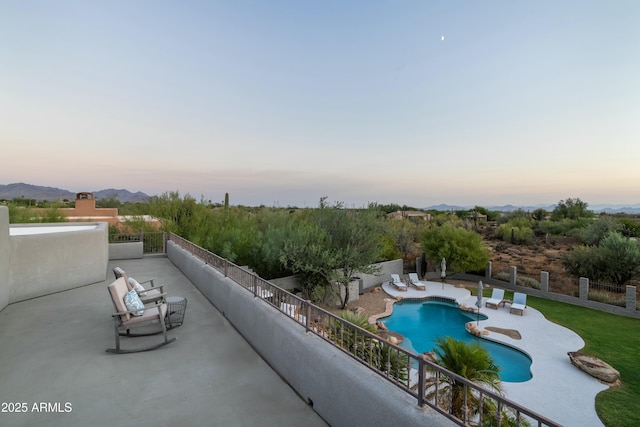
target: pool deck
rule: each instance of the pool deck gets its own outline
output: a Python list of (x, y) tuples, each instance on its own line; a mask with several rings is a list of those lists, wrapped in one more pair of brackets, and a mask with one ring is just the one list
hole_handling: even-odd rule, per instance
[[(527, 353), (532, 359), (531, 369), (533, 378), (527, 382), (519, 383), (502, 382), (502, 386), (506, 397), (566, 426), (604, 426), (595, 412), (595, 395), (609, 387), (570, 364), (567, 352), (580, 350), (585, 344), (581, 337), (572, 331), (549, 321), (538, 311), (530, 307), (526, 308), (523, 316), (509, 313), (509, 302), (496, 310), (484, 307), (484, 300), (479, 313), (487, 316), (487, 320), (480, 320), (478, 327), (481, 331), (487, 327), (518, 330), (522, 339), (513, 339), (501, 333), (489, 332), (484, 338), (491, 339), (517, 348)], [(405, 291), (400, 291), (387, 283), (382, 284), (383, 290), (394, 299), (399, 296), (405, 299), (423, 299), (429, 297), (438, 296), (455, 299), (457, 303), (475, 308), (477, 297), (472, 295), (467, 289), (437, 282), (421, 281), (427, 290), (418, 290), (412, 287)]]

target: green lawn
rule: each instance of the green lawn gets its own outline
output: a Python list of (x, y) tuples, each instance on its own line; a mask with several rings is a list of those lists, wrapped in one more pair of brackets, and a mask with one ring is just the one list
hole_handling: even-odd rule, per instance
[[(608, 363), (620, 372), (622, 385), (618, 387), (612, 387), (600, 393), (596, 398), (596, 411), (606, 427), (623, 427), (640, 426), (640, 412), (637, 407), (640, 400), (640, 335), (640, 319), (626, 317), (600, 312), (595, 310), (549, 300), (528, 296), (527, 304), (540, 311), (549, 320), (573, 330), (583, 338), (585, 345), (581, 352), (594, 356)], [(482, 294), (488, 298), (492, 291), (486, 288)], [(505, 297), (512, 298), (512, 292), (507, 291)]]

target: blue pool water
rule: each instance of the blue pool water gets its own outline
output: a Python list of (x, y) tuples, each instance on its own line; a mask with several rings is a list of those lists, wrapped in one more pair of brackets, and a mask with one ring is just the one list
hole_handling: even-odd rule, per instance
[[(399, 333), (405, 337), (401, 346), (418, 354), (434, 350), (437, 338), (448, 336), (469, 343), (477, 343), (489, 351), (495, 362), (501, 368), (499, 376), (502, 381), (509, 382), (523, 382), (532, 378), (530, 369), (531, 360), (526, 354), (511, 347), (476, 337), (466, 332), (464, 325), (468, 322), (477, 320), (477, 315), (461, 311), (454, 305), (447, 303), (431, 301), (423, 302), (413, 302), (408, 301), (396, 303), (391, 316), (381, 320), (389, 330)], [(486, 319), (481, 313), (480, 321)]]

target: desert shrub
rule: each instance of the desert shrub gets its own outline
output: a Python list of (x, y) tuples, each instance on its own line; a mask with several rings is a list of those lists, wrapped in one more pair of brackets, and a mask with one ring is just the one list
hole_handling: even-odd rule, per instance
[(508, 282), (510, 281), (510, 273), (508, 272), (497, 272), (492, 275), (492, 278), (503, 281)]
[(622, 228), (622, 224), (617, 220), (608, 216), (603, 216), (596, 221), (581, 229), (579, 229), (578, 236), (586, 245), (599, 245), (600, 241), (608, 234), (613, 231), (620, 231)]
[(534, 235), (532, 228), (528, 225), (524, 227), (517, 224), (522, 221), (514, 221), (498, 226), (494, 231), (494, 237), (506, 242), (510, 242), (516, 244), (532, 244)]
[(588, 296), (589, 300), (601, 302), (606, 304), (624, 307), (626, 306), (626, 296), (613, 296), (609, 293), (604, 291), (590, 290)]
[(577, 236), (580, 229), (585, 227), (592, 223), (593, 219), (583, 218), (577, 219), (565, 219), (558, 221), (542, 221), (537, 224), (537, 227), (542, 233), (554, 236)]
[(521, 277), (517, 276), (516, 283), (521, 286), (526, 287), (537, 289), (541, 288), (540, 282), (537, 280), (531, 277)]
[(640, 237), (640, 223), (636, 218), (636, 220), (629, 218), (619, 218), (618, 220), (622, 226), (621, 233), (626, 237)]

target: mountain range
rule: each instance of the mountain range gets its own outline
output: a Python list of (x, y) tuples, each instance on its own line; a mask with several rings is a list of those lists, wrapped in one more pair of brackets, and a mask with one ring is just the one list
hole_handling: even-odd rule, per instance
[[(20, 183), (13, 183), (5, 185), (0, 184), (0, 200), (12, 200), (18, 198), (33, 199), (39, 201), (75, 200), (76, 193), (58, 188)], [(142, 192), (133, 193), (125, 189), (106, 189), (102, 190), (91, 191), (97, 199), (113, 197), (124, 203), (146, 202), (150, 196)], [(640, 203), (626, 205), (616, 204), (607, 204), (589, 205), (587, 208), (597, 213), (606, 213), (613, 214), (617, 213), (640, 214)], [(511, 212), (520, 209), (531, 212), (537, 209), (544, 209), (551, 212), (556, 206), (555, 204), (548, 205), (542, 204), (531, 206), (516, 206), (508, 205), (482, 206), (490, 211)], [(422, 208), (426, 210), (451, 211), (471, 209), (475, 206), (463, 206), (442, 204)]]
[[(626, 205), (618, 204), (606, 204), (588, 205), (588, 209), (596, 213), (603, 213), (614, 214), (618, 213), (635, 214), (640, 214), (640, 203)], [(520, 209), (531, 212), (537, 209), (544, 209), (550, 212), (554, 210), (557, 205), (555, 204), (549, 205), (539, 204), (541, 205), (529, 206), (516, 206), (512, 205), (492, 206), (481, 206), (490, 211), (511, 212)], [(422, 208), (425, 210), (450, 211), (473, 209), (476, 206), (460, 206), (454, 205), (441, 204)]]
[[(22, 183), (13, 183), (5, 185), (0, 184), (0, 200), (12, 200), (18, 198), (33, 199), (39, 201), (58, 201), (67, 200), (74, 201), (77, 193), (66, 190), (52, 187), (41, 186)], [(96, 200), (113, 197), (123, 203), (128, 202), (146, 202), (150, 196), (142, 192), (137, 192), (133, 193), (124, 189), (103, 189), (105, 190), (89, 191), (94, 194)]]

